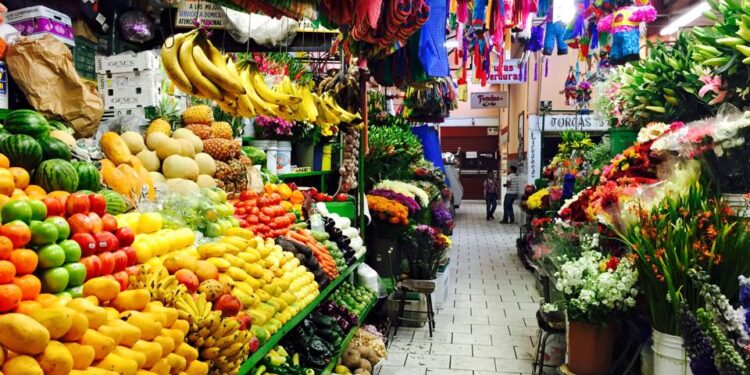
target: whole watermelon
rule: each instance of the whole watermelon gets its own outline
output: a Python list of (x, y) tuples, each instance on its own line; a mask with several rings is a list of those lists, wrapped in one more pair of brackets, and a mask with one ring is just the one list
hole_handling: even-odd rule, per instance
[(99, 170), (91, 163), (88, 163), (79, 161), (71, 162), (77, 173), (78, 179), (77, 190), (88, 190), (95, 191), (100, 189), (101, 185), (101, 178)]
[(129, 206), (127, 202), (124, 197), (120, 194), (112, 190), (107, 189), (103, 189), (97, 192), (104, 196), (106, 201), (106, 212), (112, 215), (116, 215), (121, 214), (127, 212)]
[(48, 136), (50, 132), (50, 127), (46, 119), (42, 115), (35, 111), (26, 109), (21, 109), (19, 110), (14, 110), (9, 113), (5, 121), (4, 126), (7, 131), (12, 134), (25, 134), (37, 138), (43, 136)]
[(43, 159), (43, 151), (41, 146), (33, 137), (26, 135), (20, 134), (0, 137), (0, 153), (4, 154), (10, 161), (11, 166), (24, 168), (28, 171), (35, 169)]
[(37, 141), (42, 148), (44, 160), (55, 159), (61, 159), (69, 161), (71, 160), (72, 156), (70, 147), (64, 142), (62, 140), (49, 136), (45, 136), (37, 139)]
[(65, 131), (67, 132), (70, 128), (64, 123), (60, 121), (56, 120), (49, 120), (48, 123), (51, 131), (52, 130), (58, 130)]
[(77, 173), (75, 167), (68, 161), (60, 159), (50, 159), (41, 163), (34, 173), (34, 183), (42, 187), (47, 191), (52, 191), (63, 190), (71, 193), (76, 191), (79, 183)]

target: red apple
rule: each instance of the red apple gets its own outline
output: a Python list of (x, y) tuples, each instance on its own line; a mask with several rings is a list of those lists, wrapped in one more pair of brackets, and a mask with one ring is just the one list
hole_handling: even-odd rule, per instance
[(135, 251), (132, 247), (128, 246), (124, 246), (119, 250), (124, 251), (127, 257), (127, 265), (128, 267), (137, 265), (137, 256)]
[(94, 235), (95, 241), (96, 239), (97, 252), (111, 252), (117, 250), (119, 247), (119, 242), (114, 234), (108, 232), (104, 232), (95, 233)]
[(127, 268), (128, 262), (128, 257), (126, 253), (122, 250), (118, 250), (111, 253), (114, 257), (115, 262), (114, 271), (115, 273), (123, 271)]
[(246, 330), (251, 328), (252, 324), (252, 317), (245, 313), (240, 313), (237, 317), (237, 318), (240, 322), (240, 330)]
[(101, 216), (101, 217), (103, 224), (103, 230), (109, 232), (115, 232), (118, 224), (116, 219), (113, 215), (105, 213), (105, 214)]
[(46, 197), (41, 200), (47, 208), (47, 217), (54, 216), (62, 216), (65, 212), (65, 208), (63, 204), (60, 200), (52, 198)]
[(221, 311), (223, 317), (233, 317), (237, 315), (241, 310), (242, 306), (239, 300), (235, 297), (230, 294), (224, 294), (217, 299), (214, 303), (214, 310)]
[(73, 193), (68, 196), (66, 200), (65, 205), (66, 211), (68, 215), (72, 215), (78, 213), (85, 214), (89, 212), (90, 208), (90, 203), (89, 199), (87, 195), (83, 193)]
[(89, 211), (96, 213), (100, 216), (103, 216), (106, 212), (106, 200), (104, 196), (100, 194), (96, 193), (90, 193), (88, 197), (90, 205)]
[(90, 217), (82, 213), (76, 213), (68, 218), (68, 223), (72, 234), (81, 233), (93, 233), (94, 228), (94, 224)]
[(194, 293), (198, 288), (200, 283), (198, 278), (192, 271), (185, 269), (179, 269), (175, 274), (177, 279), (181, 284), (185, 285), (190, 293)]
[(120, 271), (113, 274), (114, 279), (120, 284), (120, 291), (124, 291), (128, 288), (129, 284), (129, 276), (127, 272), (123, 271)]
[(86, 269), (86, 281), (92, 278), (97, 277), (101, 275), (102, 262), (97, 256), (91, 255), (93, 256), (88, 256), (79, 260), (84, 265)]
[(115, 266), (115, 258), (113, 254), (109, 252), (103, 252), (96, 255), (101, 260), (102, 266), (101, 271), (101, 275), (110, 275), (113, 273)]
[(81, 251), (83, 257), (87, 257), (93, 255), (97, 250), (97, 245), (96, 240), (92, 234), (88, 233), (76, 233), (70, 238), (79, 244)]
[(256, 353), (260, 346), (260, 343), (257, 336), (253, 336), (249, 341), (248, 344), (248, 348), (250, 353)]
[(88, 215), (89, 219), (90, 218), (93, 225), (93, 233), (98, 233), (103, 231), (103, 222), (101, 218), (97, 213), (91, 212)]
[(129, 246), (133, 243), (135, 235), (131, 228), (126, 227), (122, 227), (117, 229), (114, 233), (118, 240), (119, 240), (120, 246)]
[(139, 266), (130, 266), (126, 268), (126, 273), (129, 275), (134, 276), (138, 276), (140, 273), (141, 267)]

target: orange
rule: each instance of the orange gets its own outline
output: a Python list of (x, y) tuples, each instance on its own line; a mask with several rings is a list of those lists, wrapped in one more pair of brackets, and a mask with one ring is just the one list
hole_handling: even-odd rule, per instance
[(10, 262), (15, 266), (17, 275), (24, 275), (33, 273), (36, 268), (38, 263), (38, 259), (37, 255), (34, 251), (27, 249), (17, 249), (11, 253)]
[(10, 166), (9, 159), (4, 154), (0, 154), (0, 168), (9, 168)]
[(58, 300), (58, 297), (52, 294), (44, 293), (40, 294), (39, 294), (35, 300), (37, 302), (43, 307), (48, 307), (52, 306), (56, 304)]
[(30, 178), (29, 173), (24, 168), (16, 167), (11, 167), (10, 170), (13, 176), (15, 187), (19, 189), (25, 189), (29, 186)]
[(12, 284), (7, 284), (3, 285), (0, 285), (0, 312), (7, 312), (16, 309), (18, 305), (21, 301), (22, 296), (22, 292), (20, 288), (16, 285)]
[(22, 300), (18, 305), (15, 312), (22, 314), (29, 315), (33, 312), (44, 307), (39, 302), (28, 300)]
[(0, 260), (0, 284), (7, 284), (13, 282), (16, 273), (16, 269), (14, 265), (10, 262), (5, 260)]
[(65, 191), (53, 191), (48, 193), (47, 192), (47, 197), (51, 198), (56, 199), (62, 203), (62, 204), (64, 208), (68, 195), (71, 194)]
[(11, 240), (7, 237), (3, 236), (0, 236), (0, 260), (9, 260), (12, 252), (13, 250), (13, 244)]
[(13, 283), (21, 288), (22, 292), (22, 300), (28, 301), (35, 300), (39, 295), (41, 291), (41, 281), (34, 275), (30, 274), (19, 277), (14, 278)]
[(27, 200), (28, 198), (24, 190), (22, 190), (17, 188), (15, 189), (14, 189), (12, 194), (11, 197), (12, 200)]
[(45, 197), (47, 196), (47, 192), (40, 186), (31, 184), (24, 188), (25, 193), (29, 196), (31, 197), (38, 198)]

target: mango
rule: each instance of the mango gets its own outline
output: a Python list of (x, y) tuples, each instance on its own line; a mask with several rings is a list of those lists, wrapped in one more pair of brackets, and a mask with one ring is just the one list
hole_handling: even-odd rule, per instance
[(176, 348), (174, 353), (181, 356), (185, 358), (187, 364), (192, 364), (193, 361), (197, 360), (199, 355), (198, 350), (187, 343), (183, 342)]
[(0, 345), (16, 353), (34, 355), (42, 353), (49, 343), (50, 335), (46, 328), (40, 323), (28, 316), (16, 313), (12, 313), (0, 316)]
[(44, 375), (44, 372), (36, 360), (32, 357), (25, 355), (19, 355), (5, 362), (2, 368), (2, 373), (9, 375)]
[(120, 318), (119, 317), (121, 312), (113, 307), (107, 306), (103, 307), (106, 311), (107, 315), (107, 321), (115, 320)]
[(84, 314), (70, 308), (67, 309), (70, 310), (71, 321), (71, 325), (67, 332), (60, 338), (61, 341), (66, 342), (71, 342), (79, 340), (83, 335), (88, 328), (89, 324), (88, 318)]
[(146, 358), (143, 368), (150, 369), (162, 356), (162, 348), (159, 344), (142, 340), (138, 340), (132, 347), (131, 349), (139, 352), (144, 354)]
[(84, 370), (88, 368), (94, 360), (95, 352), (94, 348), (90, 346), (86, 345), (82, 345), (77, 343), (63, 343), (68, 350), (72, 356), (73, 360), (73, 369), (80, 370)]
[(175, 321), (175, 323), (169, 328), (178, 330), (182, 332), (183, 332), (186, 336), (189, 330), (190, 326), (190, 325), (188, 321), (180, 319), (179, 319)]
[(166, 358), (162, 358), (156, 361), (156, 362), (149, 370), (159, 375), (169, 375), (171, 370), (171, 368), (167, 359)]
[(207, 375), (209, 370), (209, 366), (206, 362), (198, 361), (196, 361), (198, 360), (190, 362), (190, 363), (185, 371), (188, 375)]
[(72, 322), (71, 312), (75, 312), (68, 308), (56, 306), (55, 307), (43, 308), (32, 311), (29, 316), (44, 326), (48, 331), (51, 339), (57, 339), (61, 337), (70, 329)]
[(105, 324), (99, 327), (97, 331), (102, 334), (113, 339), (116, 346), (119, 345), (123, 338), (124, 334), (119, 328)]
[(120, 292), (115, 299), (109, 304), (119, 311), (132, 310), (140, 311), (144, 309), (150, 299), (150, 293), (145, 289), (137, 289), (133, 290), (128, 290)]
[(115, 345), (115, 341), (111, 338), (104, 335), (93, 329), (88, 329), (84, 335), (81, 339), (79, 343), (84, 345), (88, 345), (94, 348), (95, 352), (95, 360), (101, 360), (114, 350)]
[(135, 375), (138, 369), (138, 366), (136, 361), (132, 359), (123, 357), (114, 353), (109, 353), (106, 357), (95, 365), (95, 367), (115, 372), (119, 374), (126, 375)]
[(136, 375), (157, 375), (157, 374), (151, 371), (141, 369), (136, 372)]
[(147, 316), (154, 321), (158, 322), (161, 326), (162, 328), (167, 327), (167, 318), (164, 312), (164, 310), (157, 312), (144, 312), (143, 314)]
[(143, 313), (136, 311), (126, 311), (121, 314), (121, 319), (139, 328), (141, 332), (141, 339), (146, 340), (151, 340), (157, 336), (158, 336), (162, 328), (162, 324), (157, 320), (155, 318), (156, 313)]
[(172, 374), (176, 374), (183, 370), (187, 367), (186, 359), (183, 357), (173, 353), (170, 353), (165, 357), (170, 367), (170, 371)]
[(111, 320), (106, 323), (106, 325), (116, 328), (121, 332), (122, 338), (118, 345), (120, 345), (128, 347), (132, 347), (141, 337), (141, 332), (139, 328), (122, 320), (117, 319), (115, 320)]
[(7, 358), (5, 357), (7, 357), (5, 348), (0, 347), (0, 369), (5, 362)]
[(117, 372), (107, 370), (98, 368), (96, 367), (90, 367), (85, 370), (72, 370), (69, 375), (118, 375)]
[(114, 349), (113, 353), (119, 355), (123, 357), (132, 359), (136, 361), (138, 365), (138, 368), (142, 368), (146, 361), (146, 356), (142, 353), (123, 346), (118, 346)]
[(105, 302), (116, 299), (120, 292), (120, 286), (118, 282), (112, 278), (96, 277), (98, 278), (93, 278), (85, 282), (83, 286), (83, 292), (84, 296), (95, 296), (101, 302)]
[(89, 328), (96, 329), (107, 322), (107, 313), (105, 309), (97, 305), (92, 299), (84, 298), (77, 298), (71, 300), (67, 305), (67, 307), (71, 308), (85, 315), (88, 321)]
[(163, 328), (161, 331), (160, 336), (165, 336), (170, 337), (173, 341), (175, 350), (179, 347), (181, 343), (183, 343), (185, 339), (185, 335), (180, 331), (175, 329), (171, 329)]
[(158, 344), (162, 347), (162, 355), (163, 357), (173, 352), (175, 348), (174, 340), (169, 336), (163, 336), (161, 335), (154, 338), (153, 341)]
[(178, 317), (178, 313), (176, 309), (169, 307), (165, 307), (158, 301), (153, 301), (148, 303), (142, 312), (146, 313), (150, 312), (155, 313), (162, 315), (159, 319), (162, 323), (163, 327), (170, 327), (174, 324)]
[(71, 353), (63, 344), (57, 341), (50, 341), (43, 353), (37, 356), (37, 360), (46, 375), (67, 375), (73, 368), (74, 361)]

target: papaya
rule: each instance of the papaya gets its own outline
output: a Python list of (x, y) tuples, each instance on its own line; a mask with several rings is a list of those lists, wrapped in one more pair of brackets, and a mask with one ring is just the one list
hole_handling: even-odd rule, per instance
[(4, 374), (23, 375), (44, 375), (44, 372), (37, 361), (32, 357), (25, 355), (20, 355), (10, 359), (3, 364), (2, 371)]
[(99, 143), (102, 151), (107, 159), (111, 160), (116, 165), (127, 164), (131, 162), (132, 154), (125, 141), (117, 133), (111, 132), (105, 132), (102, 136)]
[(34, 355), (42, 353), (50, 341), (50, 335), (46, 328), (40, 323), (28, 316), (16, 313), (11, 313), (0, 316), (0, 344), (7, 349), (19, 354), (25, 354)]
[(131, 185), (123, 172), (117, 169), (116, 165), (111, 161), (107, 159), (103, 159), (101, 162), (100, 172), (102, 176), (104, 183), (113, 190), (119, 193), (128, 199), (132, 205), (133, 202), (133, 194), (131, 191)]
[(132, 161), (133, 168), (137, 176), (138, 180), (139, 186), (148, 186), (148, 198), (153, 201), (156, 198), (153, 180), (149, 172), (143, 165), (139, 158), (133, 156)]
[(71, 352), (61, 343), (57, 341), (50, 341), (43, 353), (37, 356), (37, 360), (45, 375), (67, 375), (73, 368), (74, 361)]
[(166, 336), (172, 339), (174, 344), (175, 351), (185, 339), (185, 335), (180, 330), (168, 328), (163, 328), (160, 333), (160, 336)]
[(72, 325), (72, 314), (78, 312), (66, 307), (52, 307), (48, 308), (42, 308), (31, 312), (30, 317), (32, 318), (44, 326), (48, 331), (51, 339), (55, 340), (66, 334)]
[(188, 331), (189, 331), (190, 325), (188, 321), (181, 319), (177, 319), (174, 324), (169, 328), (174, 329), (181, 331), (186, 335), (187, 335)]
[(110, 306), (105, 306), (104, 309), (106, 310), (107, 314), (107, 321), (109, 321), (119, 319), (120, 313), (120, 311)]
[(88, 329), (80, 341), (80, 344), (84, 345), (88, 345), (94, 348), (95, 354), (94, 358), (97, 360), (100, 360), (104, 358), (114, 350), (115, 345), (115, 341), (111, 338), (104, 335), (93, 329)]
[(88, 345), (83, 345), (76, 343), (63, 343), (68, 350), (72, 356), (73, 360), (73, 369), (80, 370), (85, 370), (92, 364), (94, 360), (95, 352), (94, 348)]

